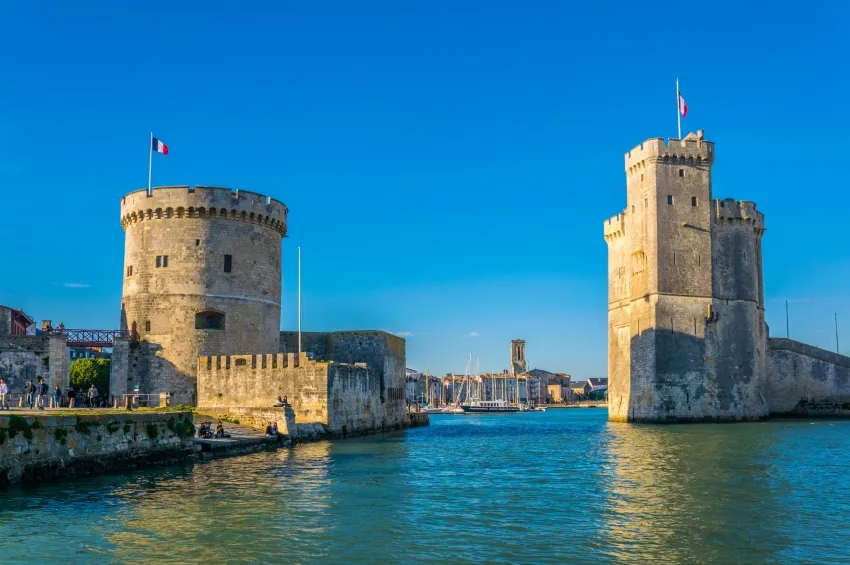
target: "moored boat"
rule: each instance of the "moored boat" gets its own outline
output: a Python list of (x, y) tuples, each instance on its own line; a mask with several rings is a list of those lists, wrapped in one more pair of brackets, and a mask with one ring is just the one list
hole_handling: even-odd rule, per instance
[(515, 413), (521, 411), (518, 406), (508, 404), (505, 400), (478, 401), (474, 400), (469, 403), (461, 405), (461, 408), (464, 413)]

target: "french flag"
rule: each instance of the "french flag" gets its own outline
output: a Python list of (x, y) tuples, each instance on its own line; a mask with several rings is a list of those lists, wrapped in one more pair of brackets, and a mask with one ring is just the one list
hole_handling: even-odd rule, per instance
[[(679, 110), (682, 117), (686, 117), (688, 112), (688, 107), (680, 91), (678, 95), (679, 106)], [(166, 152), (167, 154), (167, 147)]]
[(152, 143), (151, 150), (160, 153), (164, 155), (167, 155), (169, 151), (168, 146), (158, 139), (154, 137), (151, 137)]

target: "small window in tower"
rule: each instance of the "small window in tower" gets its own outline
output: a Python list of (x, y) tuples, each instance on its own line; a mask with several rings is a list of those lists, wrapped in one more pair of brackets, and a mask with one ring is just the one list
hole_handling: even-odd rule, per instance
[(204, 310), (195, 314), (195, 328), (200, 329), (223, 330), (225, 327), (225, 314), (222, 312), (211, 310)]
[(673, 197), (672, 195), (668, 195), (667, 198), (668, 205), (672, 205), (673, 203)]
[(642, 173), (640, 176), (640, 180), (643, 181), (643, 179), (644, 175)]
[(645, 198), (644, 205), (645, 208), (649, 207), (648, 206), (648, 198)]
[(691, 200), (691, 205), (694, 207), (698, 206), (697, 205), (697, 199), (696, 197), (692, 197)]
[(635, 213), (635, 207), (636, 206), (632, 205), (632, 213)]
[(168, 256), (163, 256), (163, 268), (168, 267)]
[(199, 246), (200, 242), (200, 239), (196, 239), (195, 241), (195, 245), (198, 246)]
[(145, 330), (146, 332), (150, 332), (151, 328), (151, 324), (149, 320), (145, 322)]
[(232, 255), (225, 255), (224, 258), (224, 272), (229, 274), (232, 270)]
[(685, 176), (684, 171), (684, 169), (679, 169), (679, 177), (683, 177)]
[(155, 261), (155, 266), (156, 268), (160, 268), (162, 265), (162, 256), (156, 256)]
[(126, 276), (129, 277), (133, 275), (133, 267), (132, 265), (127, 267)]

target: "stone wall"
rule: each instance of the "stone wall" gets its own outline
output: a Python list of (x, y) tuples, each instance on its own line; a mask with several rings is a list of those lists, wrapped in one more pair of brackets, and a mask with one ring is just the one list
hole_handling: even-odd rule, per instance
[(821, 404), (831, 402), (844, 403), (850, 402), (850, 358), (842, 355), (792, 340), (781, 338), (771, 338), (768, 343), (769, 351), (767, 370), (766, 395), (771, 414), (780, 415), (793, 413), (802, 400), (814, 401)]
[[(121, 317), (121, 329), (135, 330), (149, 346), (140, 352), (148, 356), (147, 364), (137, 364), (128, 380), (141, 384), (142, 393), (170, 392), (175, 402), (195, 404), (195, 364), (199, 356), (248, 352), (277, 353), (280, 322), (281, 277), (281, 238), (286, 232), (287, 209), (281, 202), (257, 193), (213, 187), (184, 187), (156, 187), (149, 195), (146, 190), (130, 193), (121, 199), (121, 223), (126, 232)], [(230, 256), (229, 272), (225, 266), (225, 256)], [(215, 327), (205, 321), (215, 317)]]
[[(369, 367), (378, 377), (380, 400), (385, 402), (386, 418), (388, 422), (398, 422), (403, 420), (406, 407), (403, 390), (406, 385), (406, 352), (404, 339), (384, 331), (364, 330), (364, 331), (302, 332), (302, 351), (313, 354), (318, 359), (350, 364), (361, 363)], [(280, 351), (287, 353), (297, 351), (298, 332), (280, 332)]]
[(4, 335), (0, 337), (0, 376), (7, 380), (10, 392), (14, 395), (21, 393), (26, 383), (31, 380), (36, 384), (39, 377), (43, 377), (51, 390), (56, 385), (60, 386), (64, 394), (67, 389), (69, 380), (69, 358), (65, 337), (58, 335), (16, 336)]
[[(22, 481), (29, 482), (137, 466), (143, 464), (186, 458), (194, 454), (192, 413), (175, 412), (121, 413), (78, 415), (47, 414), (34, 416), (20, 416), (0, 414), (0, 484)], [(188, 422), (189, 428), (184, 428), (183, 438), (177, 423)]]
[(198, 409), (227, 409), (231, 407), (273, 407), (278, 396), (285, 397), (295, 410), (297, 423), (316, 422), (328, 423), (328, 383), (330, 364), (323, 362), (309, 361), (304, 353), (299, 360), (294, 354), (278, 354), (274, 355), (241, 355), (202, 357), (198, 364)]
[[(320, 360), (309, 360), (305, 351), (299, 359), (294, 353), (271, 355), (240, 355), (200, 358), (198, 371), (199, 411), (215, 414), (232, 412), (236, 408), (267, 409), (273, 406), (278, 396), (286, 397), (295, 412), (296, 425), (320, 425), (333, 435), (351, 435), (404, 426), (406, 420), (403, 381), (392, 387), (384, 387), (380, 371), (361, 363), (351, 364)], [(381, 366), (386, 374), (395, 369), (390, 362)]]

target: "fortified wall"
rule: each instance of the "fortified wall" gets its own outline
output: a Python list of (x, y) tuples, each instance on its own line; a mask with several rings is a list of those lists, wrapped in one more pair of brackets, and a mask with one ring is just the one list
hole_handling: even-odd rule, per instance
[(14, 395), (22, 392), (29, 379), (36, 383), (38, 378), (44, 378), (51, 391), (57, 384), (64, 393), (68, 389), (69, 373), (69, 358), (65, 336), (54, 334), (46, 335), (0, 335), (0, 375), (6, 380), (10, 392)]
[(376, 369), (365, 363), (341, 363), (330, 360), (309, 360), (306, 351), (299, 356), (295, 354), (211, 356), (199, 358), (198, 368), (198, 410), (216, 413), (248, 414), (252, 411), (263, 411), (274, 405), (278, 396), (287, 398), (295, 413), (295, 422), (298, 427), (311, 426), (321, 428), (321, 432), (336, 435), (354, 435), (407, 426), (407, 420), (403, 389), (404, 385), (404, 372), (385, 372), (386, 360), (374, 359)]
[(815, 355), (814, 348), (769, 340), (764, 315), (764, 296), (761, 240), (765, 230), (764, 217), (753, 202), (713, 198), (711, 172), (715, 157), (714, 144), (704, 139), (701, 131), (681, 139), (649, 139), (625, 155), (627, 208), (604, 222), (603, 234), (608, 246), (609, 282), (608, 335), (609, 419), (623, 421), (728, 421), (760, 419), (798, 405), (807, 388), (800, 383), (823, 383), (820, 390), (831, 395), (850, 394), (849, 384), (840, 377), (846, 357)]

